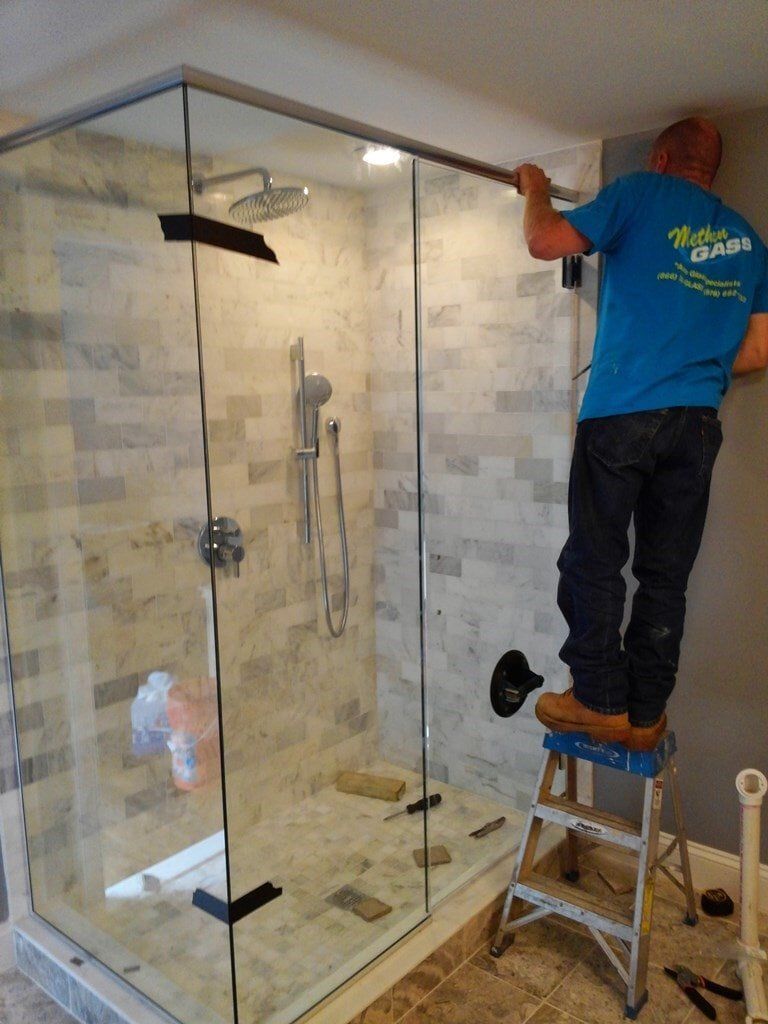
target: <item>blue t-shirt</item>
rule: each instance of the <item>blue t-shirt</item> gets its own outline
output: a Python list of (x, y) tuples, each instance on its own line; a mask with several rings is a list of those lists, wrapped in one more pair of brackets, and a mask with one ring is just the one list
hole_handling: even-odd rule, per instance
[(645, 172), (621, 177), (601, 191), (593, 201), (562, 215), (593, 243), (589, 253), (605, 253), (599, 317), (590, 378), (578, 420), (646, 410), (686, 405), (718, 407), (730, 383), (731, 369), (752, 313), (768, 312), (768, 251), (748, 222), (708, 190), (679, 177)]

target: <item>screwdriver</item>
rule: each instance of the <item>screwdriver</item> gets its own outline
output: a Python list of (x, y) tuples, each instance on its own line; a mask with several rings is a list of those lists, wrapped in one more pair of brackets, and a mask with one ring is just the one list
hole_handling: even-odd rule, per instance
[(435, 793), (428, 798), (428, 801), (423, 798), (413, 803), (407, 805), (405, 809), (385, 817), (384, 821), (392, 819), (404, 814), (410, 815), (422, 811), (427, 807), (431, 808), (440, 804), (442, 800), (441, 793)]

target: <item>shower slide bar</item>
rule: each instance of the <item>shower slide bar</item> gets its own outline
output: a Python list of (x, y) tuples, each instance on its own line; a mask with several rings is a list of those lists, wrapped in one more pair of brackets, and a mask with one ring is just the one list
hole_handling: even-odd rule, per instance
[[(99, 117), (150, 97), (184, 85), (368, 141), (387, 146), (420, 159), (499, 182), (517, 188), (517, 175), (508, 168), (480, 161), (387, 131), (302, 103), (186, 65), (181, 66), (144, 80), (126, 89), (110, 93), (98, 100), (82, 104), (60, 114), (23, 127), (0, 138), (0, 153), (12, 150), (31, 142), (43, 139), (62, 130)], [(551, 197), (573, 203), (579, 203), (580, 192), (552, 183), (549, 189)]]

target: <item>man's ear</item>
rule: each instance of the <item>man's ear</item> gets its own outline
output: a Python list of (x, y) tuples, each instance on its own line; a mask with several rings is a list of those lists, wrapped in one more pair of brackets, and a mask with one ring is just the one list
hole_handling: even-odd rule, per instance
[(669, 154), (665, 151), (661, 150), (661, 151), (652, 152), (649, 158), (649, 170), (655, 173), (665, 174), (669, 161)]

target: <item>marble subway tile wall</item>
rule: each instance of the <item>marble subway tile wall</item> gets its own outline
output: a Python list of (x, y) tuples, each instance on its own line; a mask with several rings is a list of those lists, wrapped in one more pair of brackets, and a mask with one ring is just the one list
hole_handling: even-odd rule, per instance
[[(258, 226), (280, 261), (279, 265), (202, 247), (197, 254), (214, 514), (233, 516), (243, 528), (246, 554), (237, 579), (230, 571), (218, 574), (217, 590), (229, 820), (236, 889), (256, 884), (253, 852), (238, 843), (248, 828), (335, 781), (340, 771), (358, 769), (377, 757), (373, 589), (373, 447), (370, 402), (370, 347), (362, 193), (307, 179), (295, 180), (270, 166), (276, 184), (309, 185), (310, 202), (302, 212)], [(342, 581), (334, 469), (324, 424), (330, 415), (341, 418), (340, 449), (351, 575), (349, 623), (338, 640), (328, 634), (323, 610), (313, 509), (311, 545), (304, 543), (296, 398), (299, 365), (291, 361), (291, 345), (304, 338), (306, 372), (322, 372), (331, 382), (334, 394), (320, 410), (320, 484), (334, 618), (339, 619)], [(224, 212), (204, 197), (199, 212), (224, 218)]]
[[(74, 132), (20, 151), (2, 164), (2, 366), (4, 381), (2, 534), (31, 855), (38, 899), (60, 895), (77, 901), (222, 827), (219, 785), (184, 793), (171, 780), (169, 755), (133, 756), (129, 706), (150, 671), (165, 669), (181, 680), (207, 678), (211, 669), (204, 590), (211, 577), (196, 552), (197, 532), (207, 518), (191, 249), (162, 242), (156, 213), (183, 211), (186, 198), (184, 153), (86, 132)], [(244, 529), (246, 552), (239, 579), (217, 574), (231, 826), (241, 829), (378, 756), (373, 637), (373, 479), (367, 284), (362, 199), (358, 193), (309, 181), (313, 198), (306, 211), (264, 229), (281, 260), (280, 267), (200, 246), (198, 256), (213, 512), (236, 516)], [(308, 371), (324, 371), (332, 380), (335, 395), (322, 412), (342, 417), (341, 453), (352, 573), (350, 621), (341, 641), (328, 637), (321, 605), (316, 547), (300, 543), (301, 506), (290, 343), (305, 335)], [(341, 582), (332, 463), (324, 438), (320, 470), (332, 592), (338, 596)], [(11, 747), (4, 745), (0, 781), (9, 792), (17, 783)], [(242, 850), (243, 880), (253, 858)]]
[[(560, 265), (531, 260), (522, 240), (522, 202), (508, 188), (463, 174), (425, 166), (421, 172), (420, 196), (425, 514), (427, 559), (427, 686), (430, 728), (430, 771), (433, 777), (525, 808), (540, 757), (541, 730), (532, 714), (532, 700), (513, 720), (493, 717), (487, 689), (495, 662), (507, 648), (521, 648), (551, 688), (564, 688), (568, 674), (556, 655), (565, 635), (556, 603), (556, 560), (567, 532), (567, 484), (576, 396), (571, 383), (580, 335), (588, 332), (592, 314), (581, 299), (560, 288)], [(404, 568), (403, 545), (414, 548), (417, 528), (415, 454), (407, 445), (412, 418), (406, 375), (379, 369), (373, 379), (376, 480), (378, 691), (382, 755), (413, 765), (415, 750), (403, 741), (401, 724), (419, 713), (418, 625), (397, 611), (415, 584)], [(372, 266), (374, 321), (393, 324), (395, 292), (375, 285), (400, 273), (400, 308), (407, 311), (406, 270), (409, 259), (407, 225), (379, 216), (386, 197), (378, 196), (368, 212), (377, 233), (379, 265)], [(556, 182), (587, 192), (597, 187), (599, 148), (591, 146), (538, 158)], [(413, 340), (383, 329), (374, 343), (374, 368), (387, 363), (387, 351), (408, 350)]]
[[(3, 383), (2, 543), (30, 857), (37, 905), (64, 892), (74, 904), (98, 897), (106, 885), (170, 851), (169, 831), (187, 828), (193, 838), (220, 825), (221, 808), (196, 794), (182, 795), (170, 781), (167, 756), (134, 758), (131, 750), (130, 703), (150, 670), (165, 668), (182, 678), (207, 674), (205, 605), (197, 590), (208, 574), (194, 555), (194, 525), (206, 516), (190, 248), (167, 246), (158, 230), (157, 211), (183, 209), (187, 197), (184, 154), (87, 132), (70, 132), (4, 157), (0, 170), (3, 216), (0, 325)], [(11, 790), (17, 782), (4, 745), (2, 788)], [(153, 844), (136, 844), (138, 834), (153, 835)]]

